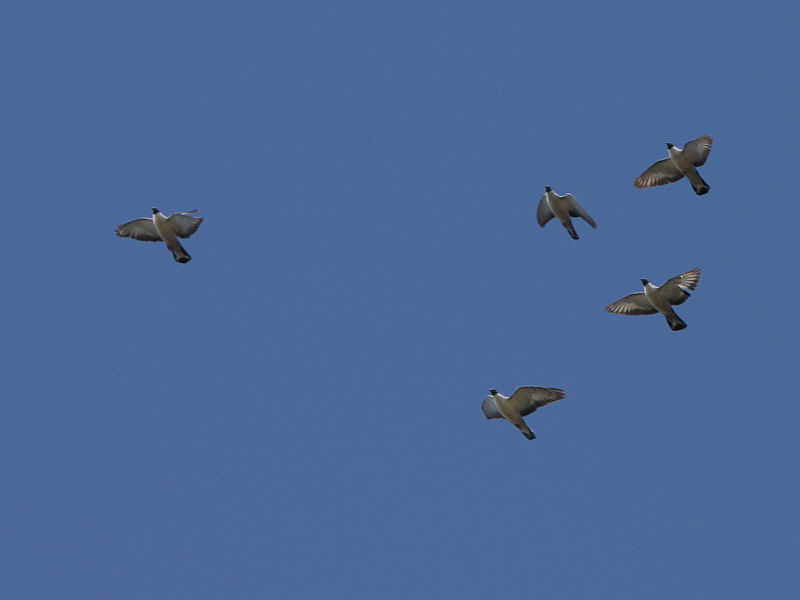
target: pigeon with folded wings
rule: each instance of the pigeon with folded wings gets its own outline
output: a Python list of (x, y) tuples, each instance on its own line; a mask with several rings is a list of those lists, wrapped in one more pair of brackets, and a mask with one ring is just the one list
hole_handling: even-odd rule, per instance
[(540, 200), (537, 211), (537, 216), (538, 224), (542, 227), (554, 217), (558, 218), (571, 237), (575, 240), (580, 239), (571, 221), (571, 217), (581, 218), (588, 223), (591, 227), (596, 228), (597, 224), (579, 203), (575, 199), (571, 194), (560, 195), (553, 191), (551, 187), (545, 186), (545, 191)]
[(136, 219), (116, 227), (116, 234), (120, 237), (127, 237), (142, 241), (164, 242), (176, 261), (180, 263), (188, 263), (192, 258), (177, 238), (187, 238), (194, 234), (204, 219), (200, 217), (194, 217), (189, 215), (198, 211), (197, 210), (178, 212), (168, 217), (156, 208), (152, 208), (152, 217)]

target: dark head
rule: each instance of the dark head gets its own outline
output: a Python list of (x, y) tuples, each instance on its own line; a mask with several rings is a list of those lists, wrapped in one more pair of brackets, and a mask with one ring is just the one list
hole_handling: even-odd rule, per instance
[(151, 209), (153, 214), (156, 214), (160, 212), (158, 208), (153, 208)]
[(666, 143), (667, 150), (668, 149), (670, 149), (674, 147), (674, 145), (670, 143)]
[(545, 192), (551, 192), (552, 190), (553, 189), (549, 186), (545, 186), (544, 188)]
[(646, 279), (640, 279), (641, 282), (643, 286), (645, 286), (649, 284), (649, 281)]
[(490, 395), (495, 395), (497, 394), (497, 390), (495, 389), (490, 389), (489, 391)]

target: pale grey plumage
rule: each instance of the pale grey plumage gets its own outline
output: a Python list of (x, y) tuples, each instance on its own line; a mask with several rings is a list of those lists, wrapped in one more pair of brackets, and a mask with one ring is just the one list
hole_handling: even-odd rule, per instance
[(694, 290), (699, 283), (701, 273), (700, 269), (695, 269), (670, 279), (661, 286), (657, 286), (643, 279), (644, 291), (628, 295), (606, 306), (606, 311), (617, 314), (636, 315), (662, 313), (665, 317), (672, 331), (686, 328), (686, 324), (675, 312), (671, 306), (683, 304), (690, 297), (689, 290)]
[(545, 191), (539, 202), (537, 210), (537, 218), (538, 224), (542, 227), (554, 217), (558, 218), (571, 237), (576, 240), (580, 239), (573, 225), (570, 217), (577, 218), (581, 218), (588, 223), (591, 227), (596, 228), (597, 224), (584, 208), (579, 204), (571, 194), (560, 195), (555, 192), (549, 186), (545, 186)]
[(510, 397), (499, 393), (495, 390), (490, 390), (490, 394), (482, 401), (482, 410), (487, 419), (500, 418), (506, 419), (516, 427), (529, 439), (534, 439), (535, 436), (522, 417), (529, 415), (541, 407), (565, 397), (565, 392), (558, 388), (550, 388), (531, 386), (524, 386), (517, 389)]
[(696, 168), (705, 164), (710, 152), (713, 141), (710, 136), (703, 136), (685, 144), (684, 148), (680, 148), (671, 144), (667, 144), (668, 150), (668, 158), (656, 162), (643, 172), (634, 182), (635, 186), (641, 188), (663, 185), (677, 181), (686, 176), (690, 182), (696, 194), (703, 195), (709, 191), (710, 187), (702, 178)]
[(199, 217), (188, 216), (197, 210), (178, 212), (168, 217), (154, 207), (153, 216), (149, 219), (143, 218), (130, 221), (117, 227), (116, 234), (120, 237), (128, 237), (141, 241), (164, 242), (177, 262), (184, 263), (191, 261), (191, 257), (180, 243), (177, 238), (187, 238), (195, 233), (204, 219)]

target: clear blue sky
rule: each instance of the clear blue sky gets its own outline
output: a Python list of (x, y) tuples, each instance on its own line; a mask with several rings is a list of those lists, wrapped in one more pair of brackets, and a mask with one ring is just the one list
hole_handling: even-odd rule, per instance
[[(99, 2), (20, 2), (3, 16), (4, 357), (2, 537), (4, 598), (31, 599), (475, 598), (624, 599), (789, 598), (797, 588), (798, 520), (797, 279), (797, 7), (786, 3), (595, 4), (582, 3), (168, 2), (122, 4)], [(704, 269), (700, 287), (679, 311), (689, 329), (673, 334), (661, 318), (607, 315), (604, 305), (640, 288), (640, 277), (658, 282), (694, 267)], [(162, 246), (115, 238), (115, 225), (148, 214), (151, 207), (200, 210), (206, 221), (186, 246), (195, 260), (179, 266)], [(713, 135), (715, 146), (702, 173), (713, 190), (697, 198), (686, 182), (638, 191), (631, 181), (674, 144), (702, 135)], [(564, 387), (569, 397), (527, 419), (539, 438), (529, 443), (508, 423), (485, 420), (479, 404), (490, 386), (507, 393), (523, 384)], [(600, 224), (596, 231), (579, 222), (577, 243), (556, 222), (541, 230), (534, 218), (543, 185), (574, 194)]]

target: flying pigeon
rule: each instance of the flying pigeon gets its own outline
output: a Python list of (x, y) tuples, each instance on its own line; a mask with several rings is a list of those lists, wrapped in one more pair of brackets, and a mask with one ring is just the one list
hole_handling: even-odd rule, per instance
[(539, 203), (537, 211), (537, 216), (538, 224), (542, 227), (555, 216), (560, 221), (571, 237), (575, 240), (580, 239), (571, 221), (570, 217), (578, 217), (582, 218), (595, 229), (597, 227), (596, 223), (576, 200), (571, 194), (560, 195), (554, 192), (551, 187), (545, 185), (545, 191)]
[(175, 260), (180, 263), (186, 263), (190, 261), (191, 257), (177, 238), (187, 238), (194, 234), (204, 219), (199, 217), (193, 217), (188, 214), (197, 212), (197, 210), (178, 212), (168, 217), (162, 213), (156, 208), (152, 208), (152, 217), (133, 220), (117, 227), (116, 234), (120, 237), (128, 237), (142, 241), (165, 242), (167, 247), (172, 253)]
[(639, 188), (644, 188), (668, 184), (677, 181), (686, 176), (689, 180), (696, 194), (701, 195), (705, 194), (710, 190), (710, 186), (703, 180), (696, 168), (703, 165), (706, 161), (710, 152), (713, 141), (710, 136), (704, 136), (686, 143), (684, 148), (682, 149), (670, 143), (666, 144), (668, 151), (668, 158), (655, 163), (646, 170), (634, 181), (634, 185)]
[(612, 313), (620, 314), (639, 315), (660, 313), (664, 315), (670, 328), (674, 331), (683, 329), (688, 326), (673, 310), (672, 305), (679, 305), (686, 301), (690, 295), (689, 290), (694, 290), (698, 285), (701, 273), (700, 269), (695, 269), (670, 279), (660, 287), (653, 284), (645, 279), (641, 279), (645, 291), (628, 295), (607, 306), (606, 310)]
[(487, 419), (504, 418), (520, 430), (527, 439), (531, 440), (536, 437), (522, 418), (532, 413), (542, 406), (559, 400), (565, 397), (565, 392), (558, 388), (551, 388), (528, 386), (524, 386), (519, 388), (509, 397), (499, 393), (495, 389), (491, 389), (488, 396), (483, 400), (482, 409)]

